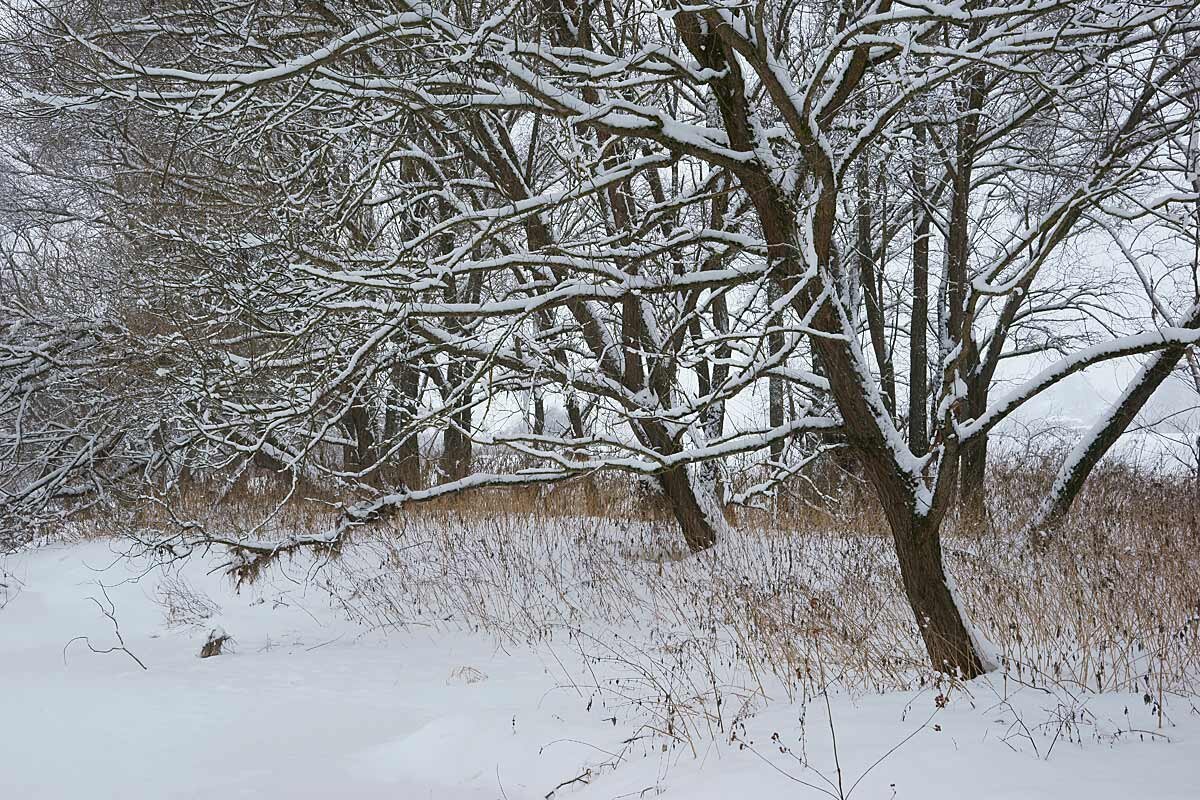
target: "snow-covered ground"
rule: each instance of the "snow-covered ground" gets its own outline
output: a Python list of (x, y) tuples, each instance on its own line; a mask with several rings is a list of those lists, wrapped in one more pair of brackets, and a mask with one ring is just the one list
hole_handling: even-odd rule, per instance
[[(852, 698), (840, 692), (802, 705), (775, 698), (745, 710), (732, 708), (710, 734), (671, 739), (654, 733), (636, 707), (613, 702), (619, 693), (588, 690), (606, 680), (569, 640), (552, 637), (537, 647), (500, 646), (490, 635), (444, 626), (373, 632), (348, 621), (324, 591), (275, 573), (239, 594), (207, 563), (195, 559), (167, 582), (178, 606), (190, 586), (202, 603), (167, 614), (162, 571), (121, 561), (104, 541), (39, 549), (7, 560), (7, 603), (0, 611), (0, 798), (364, 798), (462, 800), (661, 797), (676, 800), (837, 796), (839, 764), (844, 795), (866, 798), (1085, 798), (1152, 798), (1190, 800), (1200, 797), (1200, 714), (1186, 697), (1170, 702), (1163, 727), (1140, 695), (1078, 695), (1018, 687), (997, 677), (975, 682), (939, 709), (935, 690)], [(205, 660), (197, 656), (209, 630), (219, 625), (234, 637), (232, 652)], [(106, 592), (128, 652), (94, 653), (118, 644), (113, 624), (90, 597), (104, 604)]]

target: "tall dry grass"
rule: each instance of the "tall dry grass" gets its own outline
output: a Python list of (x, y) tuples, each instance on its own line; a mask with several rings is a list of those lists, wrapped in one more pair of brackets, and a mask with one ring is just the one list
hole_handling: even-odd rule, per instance
[[(864, 486), (842, 470), (791, 484), (758, 508), (731, 510), (735, 531), (712, 552), (686, 557), (666, 506), (645, 483), (617, 475), (593, 475), (556, 486), (479, 491), (412, 507), (385, 523), (360, 530), (339, 560), (326, 565), (323, 582), (348, 614), (370, 628), (412, 625), (457, 626), (483, 631), (504, 642), (570, 649), (596, 665), (590, 685), (572, 688), (595, 693), (613, 706), (650, 715), (652, 730), (690, 742), (700, 733), (727, 733), (765, 697), (813, 698), (833, 685), (866, 693), (952, 684), (929, 669), (916, 625), (905, 599), (883, 516)], [(945, 540), (946, 563), (972, 619), (1002, 658), (1004, 680), (1073, 692), (1133, 692), (1169, 718), (1173, 698), (1195, 696), (1200, 675), (1200, 488), (1192, 478), (1118, 464), (1103, 467), (1090, 481), (1056, 540), (1043, 553), (1026, 550), (1016, 534), (1053, 477), (1050, 459), (1030, 465), (1001, 462), (994, 467), (987, 520), (949, 520)], [(232, 486), (195, 483), (91, 527), (110, 533), (198, 520), (211, 529), (237, 529), (269, 516), (272, 529), (313, 530), (333, 523), (336, 494), (313, 487), (284, 487), (259, 475)]]

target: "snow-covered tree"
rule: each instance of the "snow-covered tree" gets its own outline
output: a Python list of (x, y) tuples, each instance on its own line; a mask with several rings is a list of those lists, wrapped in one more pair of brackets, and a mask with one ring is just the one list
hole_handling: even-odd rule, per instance
[[(188, 157), (161, 159), (162, 180), (190, 204), (179, 225), (141, 225), (180, 259), (167, 271), (189, 297), (188, 338), (200, 356), (171, 367), (192, 392), (205, 434), (250, 451), (272, 446), (293, 466), (340, 442), (355, 454), (332, 472), (360, 485), (426, 428), (446, 430), (451, 452), (466, 438), (519, 452), (534, 465), (489, 473), (453, 454), (435, 487), (389, 486), (346, 512), (346, 524), (368, 520), (413, 501), (471, 487), (549, 481), (602, 468), (655, 474), (693, 550), (712, 544), (722, 524), (711, 463), (736, 452), (762, 452), (785, 475), (779, 443), (804, 432), (827, 432), (854, 455), (888, 518), (905, 587), (934, 667), (975, 676), (989, 660), (943, 568), (940, 529), (961, 488), (981, 486), (987, 434), (1023, 404), (1067, 377), (1104, 361), (1150, 353), (1166, 359), (1200, 340), (1193, 317), (1098, 313), (1102, 288), (1130, 278), (1118, 258), (1093, 265), (1101, 280), (1073, 281), (1063, 266), (1082, 237), (1104, 230), (1122, 242), (1197, 194), (1178, 180), (1171, 153), (1193, 133), (1199, 3), (1180, 0), (1145, 5), (1079, 0), (1010, 0), (998, 3), (813, 2), (579, 3), (568, 1), (433, 4), (383, 1), (216, 5), (179, 3), (108, 11), (103, 25), (77, 26), (69, 6), (31, 16), (10, 47), (19, 59), (57, 51), (44, 74), (16, 85), (24, 113), (103, 120), (115, 108), (137, 109), (177, 131)], [(489, 420), (516, 395), (595, 408), (592, 429), (503, 431)], [(1126, 412), (1118, 408), (1070, 461), (1050, 503), (1068, 504)], [(775, 403), (753, 423), (734, 422), (730, 408), (773, 379), (802, 398), (790, 417)], [(998, 364), (1036, 352), (1061, 355), (1021, 384), (998, 387)], [(398, 370), (411, 370), (403, 414), (388, 415)], [(1083, 337), (1037, 336), (1055, 324), (1086, 326)], [(330, 545), (345, 527), (290, 543)]]

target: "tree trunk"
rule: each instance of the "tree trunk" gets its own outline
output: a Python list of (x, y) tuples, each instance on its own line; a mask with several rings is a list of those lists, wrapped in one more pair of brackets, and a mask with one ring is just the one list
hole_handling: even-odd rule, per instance
[(569, 394), (565, 402), (567, 415), (571, 430), (571, 436), (577, 439), (583, 439), (586, 433), (586, 430), (582, 411), (579, 406), (578, 402), (573, 394)]
[(707, 549), (716, 544), (718, 537), (718, 530), (724, 526), (725, 522), (714, 497), (697, 492), (688, 473), (686, 466), (680, 465), (661, 472), (656, 477), (670, 505), (689, 550), (694, 553)]
[[(723, 342), (717, 346), (715, 363), (709, 369), (707, 364), (697, 365), (698, 381), (702, 387), (701, 393), (705, 394), (722, 386), (728, 377), (729, 367), (727, 362), (732, 350), (727, 343)], [(725, 400), (711, 403), (703, 414), (702, 421), (706, 442), (710, 443), (724, 435)], [(718, 502), (722, 505), (727, 493), (723, 472), (724, 459), (712, 459), (701, 464), (703, 479), (709, 484)], [(712, 303), (713, 328), (723, 334), (728, 332), (729, 327), (727, 301), (724, 294), (719, 294)], [(699, 340), (698, 329), (695, 336)], [(700, 325), (697, 319), (696, 328)]]
[[(961, 371), (957, 376), (968, 383), (967, 410), (971, 417), (980, 414), (986, 406), (988, 381), (979, 378), (980, 357), (973, 330), (973, 320), (966, 301), (970, 287), (969, 263), (971, 244), (970, 196), (973, 188), (972, 176), (979, 129), (979, 112), (986, 98), (982, 71), (974, 71), (967, 80), (962, 101), (965, 112), (957, 123), (955, 169), (952, 180), (951, 208), (947, 241), (946, 296), (950, 341), (959, 341), (962, 352), (955, 361)], [(985, 518), (984, 474), (986, 469), (986, 443), (982, 441), (969, 444), (961, 453), (960, 498), (966, 521), (977, 523)]]
[[(686, 544), (692, 552), (698, 552), (713, 546), (727, 524), (712, 487), (698, 483), (689, 472), (687, 465), (679, 464), (665, 469), (655, 475), (677, 521)], [(680, 452), (679, 444), (659, 422), (646, 420), (634, 430), (640, 441), (662, 455), (672, 455)]]
[(467, 389), (465, 395), (459, 399), (459, 407), (451, 412), (449, 422), (443, 435), (442, 471), (447, 481), (455, 481), (466, 477), (470, 474), (472, 463), (472, 443), (469, 437), (472, 421), (472, 410), (470, 405), (469, 388), (462, 386), (466, 381), (466, 371), (462, 364), (452, 363), (447, 370), (447, 384), (455, 389), (462, 387)]
[(939, 670), (968, 680), (985, 672), (982, 657), (951, 591), (944, 567), (938, 524), (927, 518), (901, 517), (897, 519), (889, 514), (904, 590), (915, 615), (931, 664)]
[[(448, 481), (460, 480), (471, 474), (473, 457), (470, 433), (472, 425), (473, 364), (461, 358), (454, 358), (446, 366), (447, 398), (459, 394), (456, 407), (451, 411), (449, 421), (443, 437), (442, 471)], [(447, 302), (465, 302), (469, 304), (478, 304), (481, 298), (483, 272), (475, 272), (469, 279), (461, 294), (452, 276), (448, 279), (443, 295)], [(461, 335), (465, 329), (459, 320), (450, 319), (446, 328), (453, 334)], [(479, 252), (473, 250), (473, 257), (481, 257)]]
[[(785, 421), (784, 387), (782, 378), (772, 375), (768, 380), (769, 414), (768, 422), (771, 428), (777, 428), (783, 425)], [(782, 350), (785, 344), (783, 331), (777, 329), (783, 324), (782, 313), (771, 316), (770, 325), (775, 329), (768, 336), (768, 348), (773, 355)], [(770, 458), (776, 468), (782, 469), (785, 444), (784, 439), (776, 439), (770, 443)], [(777, 282), (772, 281), (767, 287), (769, 303), (775, 304), (782, 296), (782, 292)]]
[(344, 459), (346, 467), (350, 470), (360, 472), (370, 468), (370, 472), (360, 477), (370, 483), (377, 473), (375, 469), (375, 437), (371, 427), (370, 415), (363, 399), (356, 398), (353, 405), (349, 408), (343, 420), (350, 437), (353, 441), (353, 445), (347, 445), (344, 450)]
[(856, 217), (856, 245), (859, 281), (865, 306), (871, 345), (880, 375), (880, 386), (883, 401), (889, 415), (894, 418), (896, 406), (896, 392), (894, 368), (888, 347), (884, 316), (882, 276), (878, 272), (873, 256), (872, 239), (872, 211), (868, 186), (869, 176), (865, 156), (861, 161), (857, 176), (858, 190), (858, 205)]
[[(1167, 348), (1155, 354), (1147, 361), (1119, 399), (1095, 425), (1081, 437), (1060, 468), (1050, 492), (1028, 526), (1028, 531), (1036, 543), (1044, 543), (1050, 532), (1063, 521), (1092, 471), (1130, 425), (1156, 391), (1170, 376), (1179, 362), (1188, 353), (1188, 348), (1177, 346)], [(1200, 303), (1197, 303), (1178, 324), (1188, 328), (1200, 328)]]
[(960, 511), (965, 521), (970, 525), (980, 524), (987, 518), (986, 497), (986, 477), (988, 453), (988, 436), (982, 435), (964, 445), (961, 451), (961, 462), (959, 479), (960, 493)]
[(534, 388), (531, 392), (533, 399), (533, 410), (532, 433), (539, 436), (545, 434), (545, 410), (544, 397), (540, 389)]
[(401, 365), (392, 369), (392, 379), (394, 391), (393, 402), (389, 404), (385, 420), (385, 440), (389, 445), (404, 425), (409, 429), (405, 434), (393, 456), (390, 465), (394, 480), (408, 490), (419, 489), (422, 483), (421, 476), (419, 442), (417, 434), (412, 425), (413, 418), (417, 415), (420, 393), (420, 373), (411, 366)]
[[(928, 400), (928, 356), (926, 336), (929, 322), (928, 287), (929, 261), (930, 214), (927, 207), (914, 211), (916, 220), (912, 252), (913, 288), (910, 340), (909, 427), (910, 448), (915, 456), (923, 456), (928, 450), (927, 404)], [(918, 151), (914, 158), (912, 174), (913, 190), (917, 203), (923, 201), (926, 195), (926, 169), (923, 150), (926, 138), (924, 125), (917, 125), (915, 131)]]
[[(941, 513), (919, 518), (914, 514), (915, 495), (910, 476), (897, 464), (894, 450), (880, 422), (887, 409), (864, 387), (863, 372), (850, 348), (836, 337), (812, 335), (814, 365), (829, 379), (830, 391), (844, 422), (841, 433), (848, 445), (860, 454), (861, 464), (872, 486), (879, 494), (892, 529), (904, 585), (934, 668), (955, 671), (968, 678), (981, 674), (983, 663), (946, 582), (938, 536)], [(801, 240), (811, 251), (811, 263), (839, 274), (834, 239), (838, 206), (833, 165), (818, 158), (820, 168), (830, 174), (826, 188), (818, 195), (807, 224), (812, 227), (806, 236), (797, 236), (796, 219), (790, 203), (770, 176), (748, 167), (738, 175), (756, 210), (770, 258), (777, 259), (780, 267), (771, 277), (785, 292), (804, 280), (810, 264), (796, 256)], [(752, 151), (749, 101), (741, 87), (716, 79), (712, 84), (731, 147)], [(811, 318), (811, 328), (821, 333), (853, 335), (814, 289), (801, 289), (791, 303), (800, 317)], [(735, 74), (736, 61), (726, 58), (724, 50), (703, 47), (697, 34), (686, 44), (705, 66)], [(962, 296), (967, 282), (953, 271), (949, 282), (957, 284), (951, 298), (958, 306), (951, 314), (951, 330), (962, 330)], [(691, 19), (681, 14), (674, 19), (687, 40)]]
[(274, 472), (283, 472), (287, 471), (287, 466), (279, 459), (260, 448), (254, 451), (253, 462), (256, 467)]
[(472, 462), (472, 443), (465, 431), (469, 429), (471, 412), (468, 410), (456, 412), (452, 415), (452, 422), (446, 429), (443, 436), (442, 470), (447, 481), (455, 481), (465, 478), (470, 474)]

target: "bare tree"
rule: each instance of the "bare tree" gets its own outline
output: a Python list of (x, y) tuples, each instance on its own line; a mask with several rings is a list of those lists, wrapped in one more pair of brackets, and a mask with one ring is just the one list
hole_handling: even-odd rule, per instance
[[(1062, 379), (1110, 359), (1181, 351), (1200, 339), (1189, 319), (1108, 318), (1087, 344), (1021, 339), (1060, 312), (1091, 320), (1092, 295), (1066, 285), (1060, 267), (1067, 249), (1095, 228), (1151, 225), (1178, 195), (1162, 196), (1163, 158), (1194, 121), (1197, 3), (1183, 0), (1140, 6), (1079, 0), (942, 5), (813, 2), (668, 4), (660, 8), (548, 0), (536, 3), (376, 4), (258, 4), (253, 11), (187, 8), (130, 12), (92, 30), (62, 25), (52, 10), (31, 22), (39, 39), (87, 57), (52, 67), (38, 92), (24, 90), (24, 112), (102, 118), (105, 109), (131, 107), (174, 119), (209, 162), (264, 164), (251, 192), (186, 164), (170, 181), (217, 185), (219, 196), (197, 201), (189, 233), (157, 229), (164, 246), (245, 260), (234, 294), (254, 296), (233, 314), (218, 302), (198, 313), (190, 341), (203, 355), (189, 377), (208, 436), (279, 437), (300, 458), (339, 442), (331, 429), (387, 386), (398, 353), (440, 385), (386, 442), (353, 440), (359, 463), (333, 474), (356, 482), (426, 425), (452, 431), (446, 480), (431, 488), (382, 491), (351, 507), (337, 531), (282, 542), (230, 542), (256, 557), (307, 544), (334, 547), (349, 526), (430, 497), (474, 487), (551, 481), (604, 468), (656, 475), (692, 549), (710, 546), (724, 523), (706, 463), (741, 451), (781, 455), (779, 444), (802, 433), (837, 431), (878, 498), (890, 526), (904, 587), (934, 667), (973, 677), (989, 658), (955, 596), (942, 560), (941, 524), (962, 490), (983, 489), (987, 434), (1017, 409)], [(487, 414), (535, 385), (544, 397), (589, 398), (600, 424), (588, 434), (500, 433)], [(738, 398), (782, 380), (801, 398), (788, 419), (772, 401), (765, 419), (734, 429), (728, 409)], [(534, 466), (494, 473), (465, 465), (456, 436), (523, 454)], [(1000, 361), (1058, 350), (1061, 357), (1013, 388), (995, 392)], [(379, 224), (366, 246), (352, 244), (344, 228), (368, 207)], [(241, 199), (263, 210), (262, 222), (215, 230)], [(213, 269), (192, 258), (190, 267), (215, 294)], [(282, 142), (304, 142), (273, 159), (252, 157)], [(312, 153), (341, 163), (331, 184)], [(896, 357), (907, 327), (909, 364)], [(909, 409), (899, 407), (906, 365)], [(1090, 455), (1070, 474), (1086, 476)], [(1093, 438), (1101, 452), (1116, 437)]]

